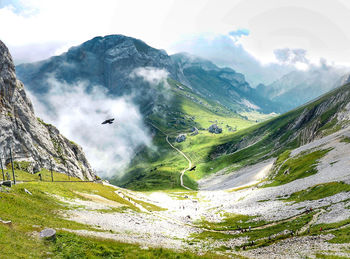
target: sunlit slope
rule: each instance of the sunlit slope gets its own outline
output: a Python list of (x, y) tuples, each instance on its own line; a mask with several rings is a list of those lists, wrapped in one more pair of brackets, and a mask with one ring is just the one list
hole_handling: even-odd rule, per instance
[[(133, 199), (125, 190), (114, 187), (92, 182), (41, 182), (38, 177), (22, 171), (15, 170), (15, 175), (20, 179), (30, 180), (33, 182), (18, 183), (10, 188), (0, 186), (1, 199), (0, 206), (0, 242), (2, 250), (1, 258), (198, 258), (199, 256), (190, 252), (178, 252), (163, 248), (144, 247), (137, 243), (120, 242), (117, 238), (110, 238), (121, 234), (113, 231), (103, 229), (99, 226), (94, 226), (73, 221), (69, 217), (72, 213), (86, 208), (85, 206), (90, 204), (89, 211), (93, 211), (107, 215), (114, 213), (118, 216), (123, 213), (139, 214), (141, 206), (149, 211), (160, 211), (164, 209), (153, 204)], [(56, 230), (56, 240), (45, 240), (39, 237), (39, 232), (46, 228), (52, 228)], [(66, 175), (54, 172), (55, 179), (65, 180)], [(45, 170), (40, 172), (46, 181), (49, 176)], [(214, 255), (208, 255), (203, 258), (221, 258)], [(77, 178), (71, 177), (69, 181), (81, 181)], [(87, 236), (86, 233), (94, 233), (95, 237)], [(116, 193), (123, 193), (123, 198)], [(94, 208), (90, 205), (97, 204)]]
[(216, 172), (224, 168), (229, 167), (233, 170), (246, 165), (255, 163), (266, 159), (270, 157), (275, 157), (286, 150), (295, 148), (319, 138), (326, 136), (348, 126), (350, 123), (349, 113), (350, 89), (350, 85), (347, 84), (330, 92), (314, 101), (275, 118), (244, 130), (232, 135), (229, 141), (212, 147), (206, 160), (199, 164), (197, 172), (193, 172), (189, 175), (196, 179), (209, 173)]
[[(147, 124), (152, 128), (154, 135), (152, 148), (142, 148), (131, 163), (123, 177), (110, 179), (114, 183), (128, 188), (141, 190), (179, 188), (180, 182), (179, 172), (187, 166), (186, 161), (182, 156), (167, 143), (165, 139), (168, 134), (169, 140), (186, 153), (190, 157), (194, 164), (205, 162), (213, 145), (225, 143), (230, 139), (239, 131), (256, 124), (256, 119), (260, 114), (255, 112), (254, 120), (250, 120), (245, 116), (233, 112), (227, 109), (219, 103), (206, 99), (195, 93), (188, 87), (173, 80), (167, 80), (171, 91), (171, 101), (166, 105), (159, 105), (158, 109), (149, 116), (146, 120)], [(209, 133), (207, 129), (214, 123), (224, 130), (222, 134), (215, 134)], [(176, 136), (183, 133), (188, 135), (186, 141), (182, 144), (175, 143)], [(187, 176), (184, 179), (185, 185), (195, 189), (197, 184)], [(192, 135), (193, 126), (198, 129), (198, 135)]]
[[(177, 97), (179, 101), (176, 111), (191, 116), (193, 120), (186, 125), (172, 124), (160, 118), (150, 120), (155, 124), (173, 140), (176, 135), (187, 131), (193, 126), (206, 128), (212, 122), (217, 120), (217, 124), (221, 126), (224, 130), (223, 134), (218, 135), (212, 134), (204, 130), (194, 137), (188, 134), (185, 142), (174, 145), (187, 154), (196, 166), (196, 170), (188, 172), (185, 178), (189, 185), (194, 188), (196, 184), (191, 180), (196, 180), (225, 168), (225, 172), (231, 172), (249, 164), (253, 164), (271, 157), (275, 157), (286, 150), (295, 148), (319, 138), (330, 134), (348, 125), (350, 120), (348, 113), (350, 96), (349, 91), (350, 85), (346, 85), (332, 91), (316, 100), (289, 112), (265, 122), (259, 123), (243, 119), (236, 115), (230, 115), (218, 104), (216, 108), (206, 109), (205, 105), (189, 104), (189, 99), (180, 94)], [(157, 131), (157, 135), (154, 141), (155, 150), (145, 149), (135, 158), (125, 176), (121, 180), (113, 182), (132, 188), (139, 188), (143, 189), (152, 188), (158, 184), (161, 178), (162, 188), (178, 186), (178, 177), (175, 176), (186, 166), (184, 159), (165, 142), (165, 136)], [(237, 127), (237, 132), (230, 132), (224, 128), (226, 124), (232, 127)]]

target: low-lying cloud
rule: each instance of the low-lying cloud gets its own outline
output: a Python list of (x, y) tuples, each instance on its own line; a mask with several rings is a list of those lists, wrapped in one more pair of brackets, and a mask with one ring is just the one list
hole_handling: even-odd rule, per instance
[(280, 62), (287, 64), (294, 64), (298, 62), (306, 63), (306, 64), (310, 62), (306, 56), (307, 52), (305, 49), (296, 49), (284, 48), (282, 49), (278, 49), (274, 50), (274, 54), (277, 60)]
[[(87, 93), (88, 82), (80, 82), (71, 85), (57, 81), (54, 77), (50, 77), (47, 81), (50, 90), (46, 94), (35, 97), (31, 96), (38, 116), (39, 116), (47, 122), (54, 124), (65, 136), (82, 146), (87, 157), (92, 166), (100, 176), (109, 177), (121, 173), (126, 167), (135, 154), (135, 150), (141, 145), (151, 145), (151, 138), (146, 126), (144, 125), (142, 116), (138, 108), (134, 103), (131, 96), (115, 97), (109, 97), (103, 87), (99, 86), (95, 86)], [(102, 125), (101, 122), (110, 118), (116, 118), (113, 124)]]
[(169, 74), (165, 69), (161, 69), (153, 67), (141, 67), (134, 69), (130, 76), (132, 78), (139, 77), (150, 84), (155, 85), (157, 85), (161, 83), (165, 83), (166, 85), (166, 80)]
[[(169, 74), (167, 70), (159, 68), (153, 67), (140, 67), (135, 69), (131, 72), (130, 77), (131, 79), (135, 79), (139, 78), (144, 82), (145, 82), (149, 85), (151, 89), (150, 93), (152, 94), (152, 98), (155, 103), (161, 102), (162, 100), (160, 99), (166, 99), (164, 100), (169, 101), (172, 99), (172, 95), (170, 91), (170, 87), (167, 81)], [(155, 111), (156, 107), (155, 108), (154, 106), (153, 111)]]

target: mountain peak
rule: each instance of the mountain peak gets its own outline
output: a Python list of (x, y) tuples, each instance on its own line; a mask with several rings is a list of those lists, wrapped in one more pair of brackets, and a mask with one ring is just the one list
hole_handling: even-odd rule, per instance
[(171, 58), (176, 62), (180, 64), (185, 68), (189, 66), (195, 66), (200, 67), (205, 70), (219, 70), (219, 69), (215, 64), (208, 60), (192, 54), (185, 52), (181, 52), (179, 53), (178, 53), (171, 55)]
[(8, 49), (4, 43), (0, 40), (0, 77), (4, 79), (4, 80), (8, 80), (12, 81), (15, 80), (15, 67), (12, 58), (11, 54), (10, 54)]
[(122, 48), (126, 49), (131, 48), (135, 49), (138, 53), (147, 53), (151, 51), (156, 51), (165, 52), (164, 50), (160, 50), (153, 48), (141, 40), (127, 36), (119, 34), (115, 34), (111, 35), (103, 36), (98, 36), (91, 39), (78, 46), (73, 47), (69, 49), (69, 52), (73, 51), (77, 49), (81, 49), (92, 52), (96, 53), (107, 52), (116, 48)]

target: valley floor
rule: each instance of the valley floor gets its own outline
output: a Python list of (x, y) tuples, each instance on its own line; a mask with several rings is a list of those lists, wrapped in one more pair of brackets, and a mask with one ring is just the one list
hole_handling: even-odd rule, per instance
[[(204, 253), (208, 251), (215, 251), (219, 254), (227, 256), (242, 256), (250, 258), (296, 258), (315, 257), (325, 255), (350, 256), (349, 235), (345, 235), (345, 239), (338, 239), (345, 233), (350, 233), (350, 193), (343, 191), (318, 199), (309, 199), (298, 201), (288, 200), (293, 194), (307, 190), (313, 187), (336, 182), (350, 185), (350, 144), (341, 140), (350, 134), (350, 130), (347, 129), (301, 147), (293, 151), (291, 156), (296, 157), (306, 150), (331, 149), (317, 164), (318, 173), (281, 185), (269, 187), (262, 187), (262, 183), (258, 184), (270, 171), (275, 160), (269, 160), (240, 170), (231, 174), (219, 173), (199, 182), (201, 191), (137, 192), (116, 188), (116, 193), (126, 200), (131, 199), (156, 205), (164, 210), (153, 211), (142, 206), (141, 212), (128, 211), (118, 212), (101, 212), (101, 201), (94, 201), (88, 206), (81, 200), (76, 200), (77, 204), (82, 205), (81, 209), (72, 209), (66, 215), (69, 219), (96, 227), (109, 233), (80, 230), (74, 232), (81, 234), (109, 238), (128, 243), (136, 243), (144, 247), (164, 247), (179, 250), (191, 250), (197, 253)], [(105, 202), (104, 206), (108, 209), (109, 205)]]
[[(177, 251), (190, 251), (197, 255), (215, 253), (208, 258), (219, 256), (228, 257), (269, 258), (350, 258), (350, 172), (350, 129), (348, 128), (294, 150), (290, 153), (289, 158), (295, 160), (317, 150), (329, 150), (317, 162), (317, 172), (306, 177), (282, 184), (276, 184), (267, 176), (281, 168), (287, 159), (280, 165), (273, 159), (229, 173), (224, 170), (199, 182), (200, 191), (182, 190), (146, 192), (135, 192), (106, 184), (98, 188), (108, 188), (108, 195), (101, 191), (97, 191), (92, 188), (72, 189), (74, 197), (68, 196), (58, 192), (48, 194), (64, 204), (65, 210), (61, 210), (59, 217), (88, 226), (84, 228), (61, 226), (58, 231), (70, 232), (81, 236), (111, 239), (119, 242), (136, 244), (141, 250), (146, 251), (155, 247), (171, 249)], [(6, 220), (12, 220), (9, 213)], [(289, 169), (282, 174), (289, 174)], [(35, 187), (25, 185), (29, 189)], [(50, 192), (45, 190), (46, 195)]]

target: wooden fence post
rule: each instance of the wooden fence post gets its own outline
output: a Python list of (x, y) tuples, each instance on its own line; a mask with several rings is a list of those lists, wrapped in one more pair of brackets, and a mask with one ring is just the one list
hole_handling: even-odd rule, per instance
[(15, 174), (14, 169), (13, 160), (11, 146), (10, 149), (10, 155), (12, 169), (13, 179), (14, 186), (16, 183)]
[(2, 162), (2, 158), (0, 155), (0, 163), (2, 172), (3, 180), (4, 182), (5, 180), (5, 176)]
[(52, 161), (50, 158), (50, 168), (52, 183), (54, 181), (53, 176), (52, 165)]

